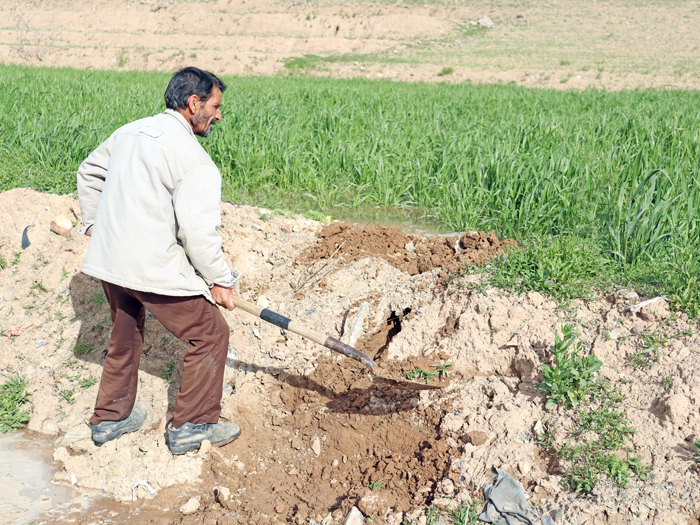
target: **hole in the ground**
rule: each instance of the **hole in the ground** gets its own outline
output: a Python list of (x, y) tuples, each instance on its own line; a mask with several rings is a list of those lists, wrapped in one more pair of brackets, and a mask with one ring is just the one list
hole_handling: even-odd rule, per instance
[(391, 341), (402, 330), (402, 322), (411, 312), (411, 308), (407, 308), (399, 313), (392, 311), (381, 326), (377, 332), (365, 337), (358, 342), (358, 349), (369, 356), (376, 361), (380, 361), (383, 357)]

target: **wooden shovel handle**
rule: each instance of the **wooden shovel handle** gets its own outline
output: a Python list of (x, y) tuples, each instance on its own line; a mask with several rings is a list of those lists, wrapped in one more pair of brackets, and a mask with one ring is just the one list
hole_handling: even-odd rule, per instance
[(298, 322), (266, 308), (264, 308), (244, 300), (236, 296), (232, 296), (231, 298), (235, 306), (269, 323), (307, 338), (336, 352), (360, 362), (370, 369), (376, 363), (365, 354), (335, 338), (307, 327)]

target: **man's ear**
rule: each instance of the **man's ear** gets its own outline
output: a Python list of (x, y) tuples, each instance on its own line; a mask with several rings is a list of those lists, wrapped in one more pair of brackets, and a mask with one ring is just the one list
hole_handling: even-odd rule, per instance
[(200, 100), (198, 96), (195, 94), (191, 94), (187, 101), (187, 105), (189, 110), (192, 114), (196, 114), (199, 109)]

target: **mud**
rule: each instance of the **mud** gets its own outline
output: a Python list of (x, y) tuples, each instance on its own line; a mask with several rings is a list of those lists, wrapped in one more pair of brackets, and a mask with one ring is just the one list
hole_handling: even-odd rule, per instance
[[(476, 246), (496, 246), (495, 235), (463, 233), (449, 240), (405, 235), (382, 228), (320, 224), (295, 215), (268, 220), (266, 210), (222, 203), (224, 251), (231, 265), (243, 271), (243, 297), (354, 345), (393, 373), (446, 371), (429, 379), (443, 388), (420, 392), (399, 391), (373, 384), (367, 368), (297, 335), (283, 331), (241, 311), (223, 312), (231, 330), (221, 420), (237, 422), (244, 433), (229, 446), (173, 457), (168, 450), (165, 428), (178, 386), (185, 343), (175, 340), (155, 319), (148, 317), (137, 402), (150, 413), (143, 429), (99, 448), (92, 444), (86, 422), (91, 413), (110, 330), (109, 314), (99, 283), (79, 273), (89, 239), (75, 234), (65, 239), (48, 231), (55, 215), (80, 215), (76, 200), (20, 189), (0, 194), (0, 254), (7, 263), (0, 276), (0, 372), (24, 374), (34, 407), (28, 428), (54, 441), (54, 481), (109, 500), (87, 510), (68, 506), (62, 516), (41, 516), (36, 523), (259, 523), (340, 524), (352, 505), (379, 524), (426, 523), (426, 505), (449, 508), (478, 498), (494, 466), (505, 469), (524, 486), (532, 504), (545, 511), (563, 511), (565, 523), (697, 523), (700, 487), (692, 440), (700, 438), (700, 340), (697, 326), (682, 313), (670, 312), (664, 299), (634, 311), (628, 308), (644, 299), (625, 289), (586, 304), (560, 305), (535, 292), (516, 297), (478, 284), (477, 274), (446, 281), (440, 277), (444, 267)], [(653, 467), (654, 479), (644, 482), (633, 478), (626, 490), (604, 481), (586, 498), (568, 492), (562, 485), (561, 470), (540, 452), (533, 428), (541, 419), (565, 430), (570, 415), (557, 409), (545, 410), (539, 367), (549, 359), (547, 349), (564, 322), (577, 325), (586, 351), (594, 351), (604, 364), (600, 371), (627, 397), (622, 406), (636, 432), (628, 442), (631, 452)], [(410, 242), (434, 254), (447, 245), (443, 263), (412, 275), (406, 268)], [(635, 353), (644, 349), (643, 333), (660, 337), (660, 361), (644, 369), (629, 366)], [(139, 485), (132, 502), (132, 487), (144, 479), (157, 493), (153, 495)], [(21, 248), (22, 231), (31, 223), (29, 248)], [(400, 257), (387, 256), (395, 248)]]

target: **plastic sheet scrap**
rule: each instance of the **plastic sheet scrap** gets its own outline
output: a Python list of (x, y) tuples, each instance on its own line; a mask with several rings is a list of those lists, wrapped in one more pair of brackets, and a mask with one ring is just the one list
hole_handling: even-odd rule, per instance
[(142, 480), (135, 483), (132, 488), (132, 501), (138, 501), (137, 490), (138, 486), (143, 486), (151, 495), (155, 495), (156, 491), (151, 487), (147, 480)]
[(540, 525), (554, 525), (554, 520), (547, 514), (543, 515), (540, 522), (538, 510), (527, 503), (523, 487), (505, 471), (494, 467), (493, 470), (496, 477), (494, 481), (486, 486), (484, 490), (484, 495), (487, 501), (487, 509), (478, 517), (481, 521), (498, 525), (519, 525), (523, 523), (530, 525), (542, 524)]

